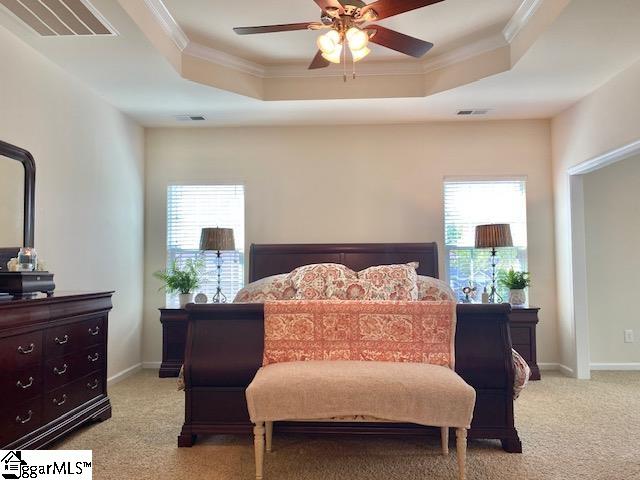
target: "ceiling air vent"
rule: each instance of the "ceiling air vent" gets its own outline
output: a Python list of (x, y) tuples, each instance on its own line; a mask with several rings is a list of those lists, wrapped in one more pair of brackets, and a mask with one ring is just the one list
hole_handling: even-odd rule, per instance
[(485, 109), (487, 108), (483, 109), (477, 109), (461, 110), (457, 112), (457, 115), (461, 116), (474, 115), (485, 115), (489, 113), (491, 109)]
[(42, 36), (83, 36), (106, 35), (117, 35), (115, 30), (88, 0), (0, 0), (0, 4), (7, 8), (13, 14)]
[(175, 119), (179, 121), (203, 121), (207, 119), (202, 115), (177, 115), (176, 114)]

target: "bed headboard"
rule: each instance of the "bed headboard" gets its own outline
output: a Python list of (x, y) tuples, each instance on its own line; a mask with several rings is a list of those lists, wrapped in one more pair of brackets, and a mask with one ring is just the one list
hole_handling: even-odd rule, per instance
[(252, 282), (273, 275), (289, 272), (302, 265), (318, 263), (340, 263), (356, 271), (375, 265), (408, 263), (414, 261), (419, 261), (418, 274), (438, 278), (437, 243), (379, 243), (377, 244), (252, 244), (250, 248), (250, 262), (249, 281)]

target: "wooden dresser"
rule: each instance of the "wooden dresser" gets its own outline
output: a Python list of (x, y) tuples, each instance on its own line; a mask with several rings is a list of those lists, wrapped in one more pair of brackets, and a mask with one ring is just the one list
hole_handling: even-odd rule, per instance
[(111, 415), (111, 407), (106, 388), (108, 313), (112, 307), (111, 298), (112, 292), (98, 293), (57, 293), (53, 296), (18, 300), (0, 301), (0, 449), (26, 449), (39, 448), (51, 442), (85, 422), (108, 419)]

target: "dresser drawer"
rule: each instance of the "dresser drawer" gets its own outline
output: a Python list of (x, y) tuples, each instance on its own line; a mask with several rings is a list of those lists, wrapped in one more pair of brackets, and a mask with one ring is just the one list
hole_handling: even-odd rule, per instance
[(92, 372), (104, 369), (104, 345), (96, 345), (76, 353), (52, 359), (47, 360), (45, 364), (45, 390), (50, 391), (76, 380), (79, 378)]
[(31, 432), (43, 425), (42, 412), (42, 397), (38, 397), (29, 401), (19, 404), (0, 409), (0, 447), (3, 447)]
[(36, 365), (17, 370), (0, 372), (0, 408), (4, 408), (9, 405), (17, 405), (35, 397), (41, 394), (43, 381), (42, 376), (42, 369), (40, 365)]
[(45, 351), (46, 358), (50, 359), (63, 356), (72, 353), (78, 352), (92, 345), (104, 343), (105, 339), (104, 317), (100, 316), (95, 318), (78, 322), (67, 324), (59, 327), (49, 328), (46, 332)]
[(8, 337), (0, 340), (0, 366), (3, 371), (18, 369), (31, 365), (37, 364), (42, 360), (43, 344), (43, 332), (39, 331), (26, 334)]
[(45, 394), (44, 399), (44, 417), (45, 423), (53, 420), (59, 417), (90, 400), (104, 393), (104, 372), (98, 372), (94, 374), (87, 375), (69, 384)]

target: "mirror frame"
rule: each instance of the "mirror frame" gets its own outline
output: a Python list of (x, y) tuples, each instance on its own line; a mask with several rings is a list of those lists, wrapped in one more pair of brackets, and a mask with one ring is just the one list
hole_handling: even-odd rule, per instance
[[(10, 258), (16, 255), (18, 251), (22, 246), (29, 247), (34, 247), (35, 193), (35, 162), (31, 153), (26, 150), (0, 140), (0, 156), (2, 156), (21, 162), (24, 168), (24, 196), (23, 229), (23, 245), (15, 247), (0, 246), (0, 258)], [(5, 271), (4, 261), (0, 266), (0, 271)]]

